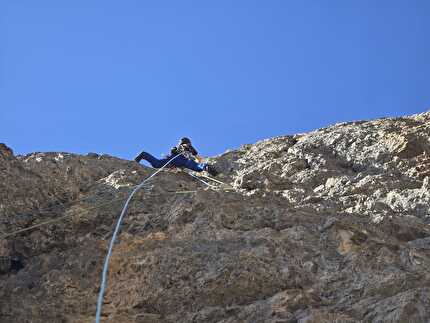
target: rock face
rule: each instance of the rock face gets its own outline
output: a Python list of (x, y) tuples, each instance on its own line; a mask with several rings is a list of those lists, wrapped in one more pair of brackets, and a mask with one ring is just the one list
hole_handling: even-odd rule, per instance
[[(218, 178), (235, 186), (234, 191), (212, 190), (186, 173), (167, 171), (161, 173), (135, 197), (127, 214), (111, 260), (107, 292), (103, 309), (103, 322), (169, 323), (173, 322), (216, 323), (259, 322), (277, 323), (358, 322), (430, 322), (430, 112), (409, 117), (339, 124), (309, 133), (266, 140), (210, 159), (224, 173)], [(62, 153), (38, 153), (15, 157), (7, 146), (0, 146), (0, 322), (93, 322), (102, 265), (115, 222), (131, 188), (154, 171), (135, 163), (104, 155), (91, 154), (84, 156)], [(34, 229), (11, 235), (7, 234), (36, 225)]]

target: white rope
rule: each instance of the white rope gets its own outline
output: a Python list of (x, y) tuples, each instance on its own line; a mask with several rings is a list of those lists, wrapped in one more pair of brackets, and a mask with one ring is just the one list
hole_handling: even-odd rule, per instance
[(211, 184), (203, 180), (198, 176), (195, 175), (190, 172), (186, 172), (187, 174), (201, 182), (208, 186), (209, 188), (213, 189), (217, 189), (217, 186)]
[[(231, 190), (235, 190), (235, 188), (231, 185), (218, 180), (208, 176), (200, 174), (198, 175), (196, 175), (191, 172), (186, 172), (187, 174), (201, 182), (208, 186), (210, 188), (216, 190), (220, 190), (218, 189), (222, 188), (223, 191)], [(210, 180), (221, 185), (214, 185), (206, 181), (202, 178)], [(223, 187), (224, 185), (224, 188), (221, 187)]]
[(182, 154), (182, 152), (171, 159), (164, 165), (153, 174), (144, 180), (132, 191), (124, 205), (120, 216), (118, 220), (111, 240), (109, 245), (108, 252), (106, 256), (103, 269), (101, 282), (99, 294), (97, 303), (96, 318), (95, 322), (100, 323), (100, 319), (103, 301), (104, 293), (106, 285), (107, 275), (110, 257), (111, 257), (112, 251), (117, 235), (119, 231), (122, 220), (126, 212), (129, 203), (134, 195), (140, 188), (144, 186), (145, 183), (156, 175), (164, 169), (168, 165), (174, 160)]
[(228, 184), (216, 179), (209, 176), (203, 175), (199, 175), (199, 177), (202, 177), (213, 181), (219, 184), (232, 187), (230, 184)]

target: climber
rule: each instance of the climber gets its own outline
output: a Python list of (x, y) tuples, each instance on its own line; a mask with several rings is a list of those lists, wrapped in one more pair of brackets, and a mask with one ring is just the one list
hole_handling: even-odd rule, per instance
[(184, 137), (179, 141), (178, 145), (172, 148), (170, 153), (166, 158), (159, 159), (144, 151), (141, 152), (134, 160), (139, 163), (141, 160), (145, 160), (150, 163), (152, 167), (156, 168), (160, 168), (164, 166), (171, 159), (179, 154), (182, 154), (174, 159), (168, 166), (172, 165), (172, 167), (187, 168), (197, 172), (207, 171), (211, 176), (215, 176), (219, 173), (213, 166), (206, 163), (202, 163), (202, 158), (198, 154), (195, 148), (193, 147), (189, 138)]

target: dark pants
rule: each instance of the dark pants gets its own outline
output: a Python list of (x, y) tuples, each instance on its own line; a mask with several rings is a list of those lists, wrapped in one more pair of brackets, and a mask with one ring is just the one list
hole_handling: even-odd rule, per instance
[[(169, 165), (177, 167), (183, 167), (199, 172), (204, 171), (207, 165), (208, 164), (202, 163), (198, 163), (185, 157), (181, 155), (174, 159)], [(143, 151), (134, 159), (138, 162), (145, 160), (150, 163), (152, 167), (156, 168), (160, 168), (164, 166), (168, 161), (175, 157), (175, 155), (166, 157), (161, 159), (159, 159), (148, 153)]]

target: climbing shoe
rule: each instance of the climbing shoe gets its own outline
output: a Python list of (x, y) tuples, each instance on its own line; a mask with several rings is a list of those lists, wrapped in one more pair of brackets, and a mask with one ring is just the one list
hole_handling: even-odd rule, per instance
[(142, 152), (137, 156), (136, 156), (134, 160), (138, 163), (142, 160), (144, 156), (144, 152)]

